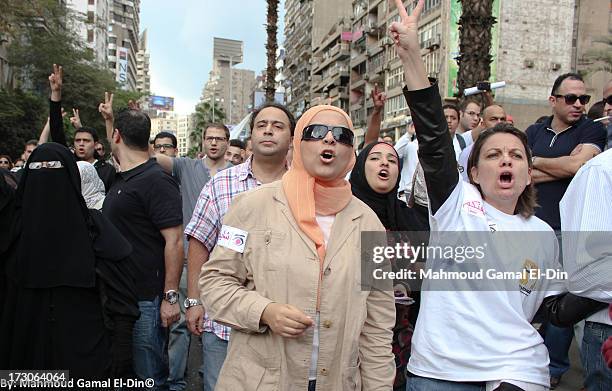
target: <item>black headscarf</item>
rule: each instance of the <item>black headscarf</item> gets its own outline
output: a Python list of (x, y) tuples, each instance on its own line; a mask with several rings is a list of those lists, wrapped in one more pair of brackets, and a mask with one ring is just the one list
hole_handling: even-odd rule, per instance
[[(67, 147), (56, 143), (47, 143), (38, 147), (33, 151), (24, 168), (17, 192), (17, 208), (21, 215), (21, 231), (15, 279), (25, 288), (50, 288), (64, 286), (88, 288), (95, 286), (95, 259), (89, 227), (89, 213), (81, 193), (80, 177), (74, 156)], [(64, 168), (50, 168), (30, 169), (31, 163), (60, 161)]]
[(405, 231), (415, 229), (415, 225), (411, 223), (410, 209), (397, 198), (401, 169), (399, 165), (398, 178), (392, 190), (385, 194), (381, 194), (374, 191), (367, 182), (365, 172), (365, 166), (368, 155), (373, 148), (379, 144), (389, 144), (382, 142), (375, 142), (367, 145), (359, 154), (350, 177), (351, 188), (354, 195), (369, 206), (377, 215), (387, 230), (398, 231)]

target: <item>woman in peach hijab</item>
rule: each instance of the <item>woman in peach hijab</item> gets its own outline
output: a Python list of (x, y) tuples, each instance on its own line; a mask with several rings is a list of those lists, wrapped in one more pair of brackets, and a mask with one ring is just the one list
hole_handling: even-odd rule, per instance
[(292, 166), (281, 181), (263, 185), (235, 198), (224, 220), (220, 238), (200, 276), (201, 296), (208, 314), (216, 321), (233, 327), (228, 353), (217, 384), (217, 390), (391, 390), (395, 373), (394, 357), (391, 348), (395, 311), (391, 280), (375, 286), (368, 284), (361, 274), (361, 231), (385, 231), (374, 212), (351, 194), (350, 184), (344, 179), (355, 162), (353, 125), (347, 114), (334, 106), (316, 106), (307, 111), (297, 123), (294, 137)]

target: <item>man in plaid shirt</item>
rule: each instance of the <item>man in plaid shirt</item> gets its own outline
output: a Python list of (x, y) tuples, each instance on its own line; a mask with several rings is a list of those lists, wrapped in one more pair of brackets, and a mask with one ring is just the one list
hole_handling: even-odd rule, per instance
[(188, 307), (186, 311), (186, 319), (189, 330), (196, 335), (202, 335), (204, 370), (203, 379), (204, 391), (213, 391), (226, 355), (230, 329), (207, 318), (199, 298), (198, 279), (203, 263), (206, 262), (215, 245), (222, 226), (222, 220), (235, 196), (263, 184), (279, 180), (286, 171), (286, 158), (295, 126), (295, 119), (285, 106), (269, 103), (259, 108), (253, 113), (251, 121), (253, 154), (246, 162), (220, 172), (209, 181), (200, 194), (190, 222), (184, 231), (189, 240), (188, 261)]

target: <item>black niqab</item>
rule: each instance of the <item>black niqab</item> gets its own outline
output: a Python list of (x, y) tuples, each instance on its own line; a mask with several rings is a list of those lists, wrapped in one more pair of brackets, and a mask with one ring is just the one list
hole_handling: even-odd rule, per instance
[[(74, 156), (66, 147), (56, 143), (47, 143), (40, 146), (33, 151), (23, 171), (17, 193), (17, 207), (21, 214), (21, 236), (18, 251), (18, 258), (14, 278), (22, 286), (28, 288), (50, 288), (63, 286), (87, 288), (95, 286), (95, 258), (89, 231), (89, 214), (81, 192), (80, 176)], [(30, 169), (30, 163), (60, 161), (64, 168), (50, 168)]]
[(415, 229), (415, 225), (411, 222), (410, 215), (411, 211), (397, 198), (397, 194), (400, 180), (401, 166), (398, 167), (398, 178), (392, 190), (385, 194), (381, 194), (374, 191), (370, 186), (367, 181), (365, 173), (365, 166), (368, 155), (373, 148), (379, 144), (389, 144), (382, 142), (375, 142), (368, 145), (361, 151), (357, 157), (355, 165), (350, 177), (351, 188), (354, 195), (369, 206), (377, 215), (387, 230), (396, 231), (405, 231)]

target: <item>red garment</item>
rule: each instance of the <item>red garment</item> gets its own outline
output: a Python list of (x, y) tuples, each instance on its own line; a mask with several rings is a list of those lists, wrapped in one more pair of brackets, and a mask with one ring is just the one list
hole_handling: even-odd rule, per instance
[[(608, 367), (612, 369), (612, 337), (609, 337), (604, 343), (602, 349), (602, 353), (604, 357), (605, 362), (606, 362)], [(609, 308), (609, 315), (612, 320), (612, 303)]]

